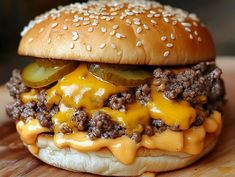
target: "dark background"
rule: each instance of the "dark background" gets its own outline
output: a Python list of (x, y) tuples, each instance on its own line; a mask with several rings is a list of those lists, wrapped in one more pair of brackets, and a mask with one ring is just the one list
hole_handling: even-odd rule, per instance
[[(20, 33), (25, 25), (29, 22), (29, 20), (43, 12), (48, 10), (59, 5), (63, 5), (79, 1), (69, 0), (0, 0), (0, 84), (1, 84), (7, 81), (11, 74), (11, 70), (15, 68), (21, 68), (31, 61), (31, 60), (17, 55), (17, 49), (20, 38)], [(165, 4), (169, 4), (173, 6), (178, 7), (197, 14), (206, 25), (212, 33), (216, 44), (217, 50), (218, 55), (235, 55), (235, 0), (197, 0), (193, 1), (187, 0), (160, 0), (161, 3)]]

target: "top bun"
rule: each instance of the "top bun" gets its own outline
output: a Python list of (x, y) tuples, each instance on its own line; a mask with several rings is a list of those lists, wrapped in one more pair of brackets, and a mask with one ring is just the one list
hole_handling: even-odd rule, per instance
[(101, 0), (99, 1), (91, 1), (83, 4), (77, 3), (51, 10), (51, 11), (37, 17), (27, 25), (22, 33), (22, 39), (18, 50), (19, 54), (41, 58), (71, 60), (120, 64), (166, 65), (181, 65), (192, 64), (215, 59), (215, 47), (211, 36), (207, 29), (200, 22), (196, 15), (188, 13), (182, 10), (162, 5), (156, 2), (140, 0), (117, 0), (107, 1)]

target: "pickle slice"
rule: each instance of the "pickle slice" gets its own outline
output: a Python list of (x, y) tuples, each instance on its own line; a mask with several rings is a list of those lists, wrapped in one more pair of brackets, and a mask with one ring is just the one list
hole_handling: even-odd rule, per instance
[(88, 67), (90, 72), (94, 75), (102, 79), (115, 85), (120, 85), (129, 87), (133, 87), (138, 86), (145, 83), (149, 82), (152, 78), (152, 71), (145, 70), (141, 68), (137, 68), (136, 66), (128, 66), (124, 65), (123, 67), (120, 65), (99, 64), (98, 64), (90, 64)]
[(26, 86), (33, 88), (39, 88), (47, 86), (57, 81), (67, 74), (71, 72), (76, 68), (78, 64), (75, 62), (69, 62), (61, 64), (61, 62), (56, 62), (50, 63), (50, 61), (44, 61), (47, 63), (43, 64), (43, 61), (40, 61), (40, 64), (37, 60), (36, 62), (30, 64), (23, 69), (22, 74), (23, 81)]

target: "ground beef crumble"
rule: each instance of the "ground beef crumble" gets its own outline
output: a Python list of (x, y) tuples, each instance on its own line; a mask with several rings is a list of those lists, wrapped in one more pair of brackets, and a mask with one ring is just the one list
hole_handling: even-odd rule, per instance
[(131, 90), (127, 92), (123, 92), (118, 94), (111, 95), (108, 100), (106, 104), (109, 107), (115, 110), (118, 110), (124, 112), (126, 111), (126, 104), (130, 104), (134, 102), (135, 98), (133, 92), (133, 90)]
[(12, 71), (12, 76), (9, 81), (10, 82), (7, 82), (6, 86), (9, 91), (10, 95), (14, 98), (19, 98), (20, 94), (26, 92), (27, 92), (31, 89), (30, 88), (25, 86), (22, 81), (22, 76), (21, 78), (20, 70), (16, 69)]
[(73, 122), (75, 122), (76, 125), (78, 130), (80, 131), (84, 131), (87, 130), (88, 124), (88, 117), (87, 113), (83, 110), (77, 109), (79, 110), (76, 110), (71, 118), (72, 123)]
[(107, 114), (103, 112), (99, 111), (100, 112), (94, 112), (96, 113), (92, 114), (91, 120), (89, 122), (88, 135), (91, 139), (104, 138), (116, 138), (121, 136), (125, 134), (125, 129), (119, 125), (115, 122), (111, 120), (111, 117)]
[[(208, 104), (212, 105), (212, 109), (218, 109), (219, 103), (223, 102), (225, 94), (225, 90), (223, 81), (221, 78), (222, 70), (216, 66), (214, 62), (203, 62), (183, 70), (177, 73), (172, 70), (166, 69), (161, 69), (159, 68), (154, 71), (154, 83), (157, 87), (158, 91), (163, 91), (166, 97), (172, 100), (178, 100), (182, 99), (190, 102), (193, 106), (198, 105)], [(205, 97), (208, 101), (201, 99)]]

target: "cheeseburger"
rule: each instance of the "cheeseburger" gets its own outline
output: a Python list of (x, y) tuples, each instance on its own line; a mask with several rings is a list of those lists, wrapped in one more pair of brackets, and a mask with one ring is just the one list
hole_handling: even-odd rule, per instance
[(206, 28), (195, 15), (173, 7), (150, 1), (138, 0), (116, 0), (108, 1), (100, 0), (81, 4), (77, 3), (52, 10), (35, 18), (23, 31), (18, 53), (35, 60), (22, 70), (14, 70), (11, 79), (6, 85), (15, 102), (6, 105), (6, 110), (9, 116), (16, 121), (16, 127), (22, 141), (32, 154), (46, 163), (67, 170), (111, 176), (136, 176), (146, 172), (160, 172), (182, 168), (194, 162), (212, 150), (216, 143), (222, 127), (222, 109), (225, 94), (224, 83), (221, 77), (222, 71), (215, 65), (215, 47), (211, 36)]

